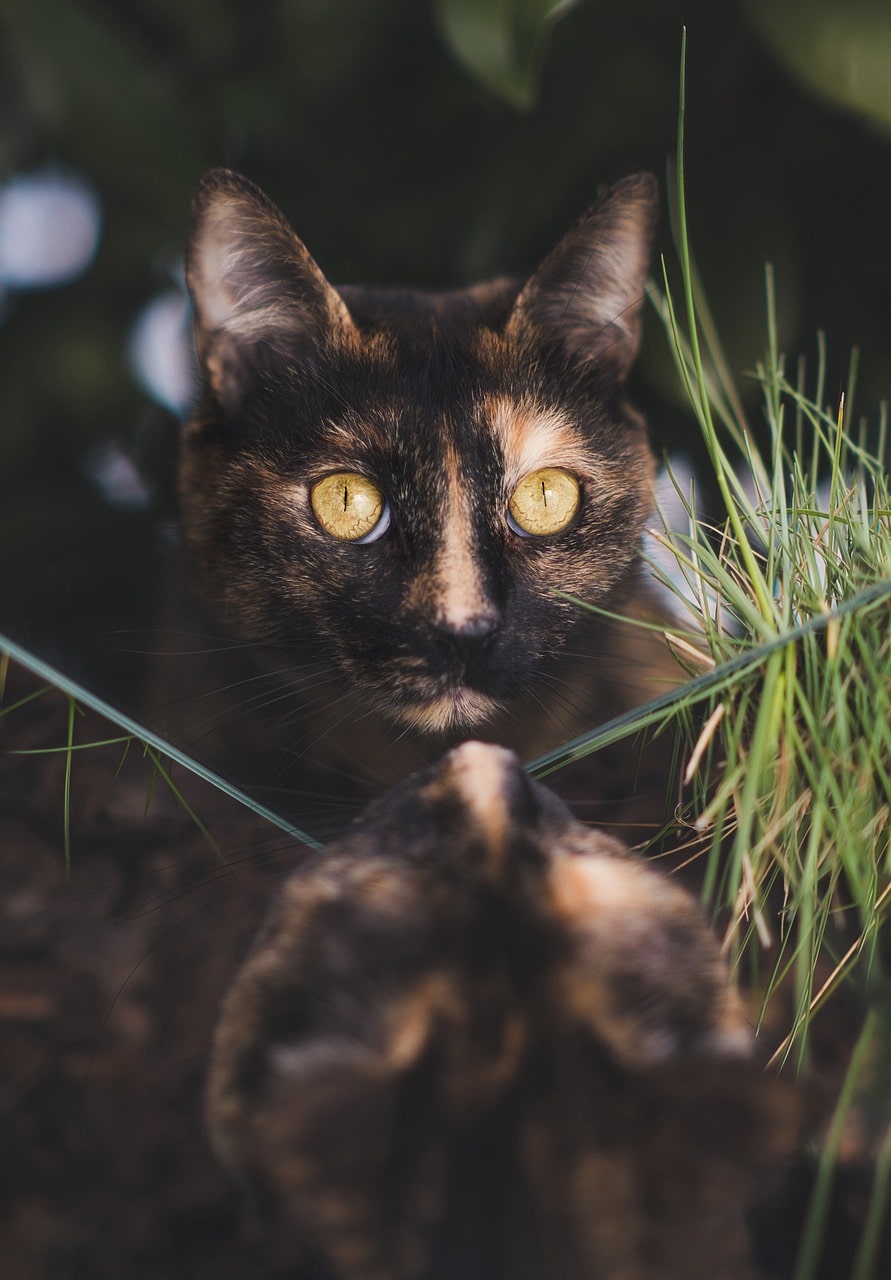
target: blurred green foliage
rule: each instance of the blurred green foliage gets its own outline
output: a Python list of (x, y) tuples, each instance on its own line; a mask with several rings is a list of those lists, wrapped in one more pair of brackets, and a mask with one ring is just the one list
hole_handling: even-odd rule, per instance
[[(689, 28), (688, 190), (693, 244), (733, 370), (752, 368), (763, 347), (762, 262), (776, 263), (783, 348), (811, 352), (817, 327), (828, 331), (831, 377), (842, 383), (850, 343), (862, 344), (861, 397), (867, 409), (891, 383), (891, 266), (887, 230), (891, 205), (891, 139), (861, 121), (888, 121), (888, 80), (872, 74), (890, 37), (886, 5), (800, 0), (630, 0), (620, 5), (587, 0), (254, 0), (0, 0), (0, 183), (53, 162), (83, 173), (98, 189), (105, 211), (104, 237), (94, 267), (73, 285), (0, 299), (0, 499), (54, 481), (57, 500), (64, 503), (86, 445), (115, 434), (160, 457), (152, 432), (160, 421), (166, 449), (175, 424), (140, 391), (126, 364), (126, 336), (145, 302), (170, 284), (182, 259), (191, 190), (205, 169), (225, 163), (248, 173), (283, 207), (331, 279), (444, 286), (531, 266), (609, 179), (646, 167), (664, 178), (674, 141), (681, 22)], [(657, 326), (650, 324), (636, 388), (663, 445), (683, 443), (687, 427), (669, 358)], [(659, 240), (671, 256), (667, 214)], [(860, 69), (842, 85), (842, 65)]]
[(780, 63), (807, 88), (833, 104), (857, 114), (885, 130), (891, 131), (891, 8), (886, 0), (749, 0), (748, 9), (753, 25)]
[(435, 0), (435, 7), (444, 39), (458, 60), (483, 83), (519, 109), (530, 109), (536, 101), (540, 65), (550, 24), (575, 6), (577, 0)]

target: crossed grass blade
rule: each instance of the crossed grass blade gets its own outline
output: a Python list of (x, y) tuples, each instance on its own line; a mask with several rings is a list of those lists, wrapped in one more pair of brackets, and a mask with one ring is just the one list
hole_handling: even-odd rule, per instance
[[(10, 714), (19, 707), (55, 688), (61, 691), (68, 700), (68, 711), (66, 741), (62, 746), (36, 749), (32, 754), (65, 753), (63, 820), (66, 870), (70, 870), (71, 852), (70, 805), (73, 780), (73, 763), (76, 752), (120, 742), (126, 752), (133, 743), (139, 744), (153, 765), (151, 788), (159, 776), (206, 837), (216, 847), (209, 830), (173, 780), (170, 766), (179, 765), (254, 812), (259, 816), (310, 848), (321, 847), (317, 840), (148, 728), (97, 696), (8, 637), (0, 633), (0, 675), (4, 675), (10, 659), (47, 683), (13, 704), (0, 707), (0, 714)], [(92, 743), (76, 743), (74, 729), (77, 714), (82, 707), (88, 707), (122, 730), (121, 736)], [(150, 789), (146, 803), (152, 798)]]

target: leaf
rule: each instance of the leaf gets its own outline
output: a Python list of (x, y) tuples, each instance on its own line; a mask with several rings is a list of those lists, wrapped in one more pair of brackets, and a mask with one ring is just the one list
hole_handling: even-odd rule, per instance
[(549, 30), (552, 24), (577, 4), (577, 0), (435, 0), (435, 9), (442, 36), (456, 58), (467, 71), (483, 84), (520, 110), (530, 110), (534, 104), (537, 92), (539, 73)]
[(748, 0), (746, 7), (754, 29), (777, 60), (796, 79), (814, 94), (887, 130), (891, 127), (891, 9), (886, 0)]

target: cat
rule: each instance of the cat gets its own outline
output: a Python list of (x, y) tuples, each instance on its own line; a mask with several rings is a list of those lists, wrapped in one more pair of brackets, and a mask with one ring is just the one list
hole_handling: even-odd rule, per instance
[(739, 1280), (754, 1275), (745, 1211), (758, 1185), (797, 1141), (800, 1104), (794, 1088), (762, 1073), (752, 1057), (753, 1034), (715, 942), (690, 894), (609, 836), (578, 823), (555, 795), (529, 779), (512, 752), (470, 740), (376, 801), (348, 836), (293, 871), (222, 1007), (209, 1073), (206, 1116), (217, 1153), (250, 1189), (273, 1237), (299, 1273), (348, 1280), (583, 1280)]
[[(206, 176), (195, 195), (186, 269), (203, 383), (202, 399), (183, 433), (179, 475), (181, 526), (197, 582), (218, 617), (249, 645), (266, 652), (268, 670), (291, 675), (299, 715), (289, 718), (293, 746), (305, 743), (313, 757), (333, 750), (332, 771), (369, 769), (383, 787), (433, 757), (447, 744), (481, 731), (529, 758), (662, 691), (678, 674), (661, 643), (642, 630), (621, 632), (582, 610), (568, 595), (602, 607), (655, 615), (655, 605), (639, 584), (639, 543), (651, 509), (654, 463), (645, 422), (626, 400), (625, 382), (636, 353), (657, 207), (657, 183), (646, 173), (626, 178), (606, 191), (526, 280), (504, 279), (440, 294), (330, 284), (282, 215), (248, 179), (220, 169)], [(605, 788), (613, 798), (629, 791), (628, 777)], [(660, 759), (656, 791), (664, 790), (666, 768)]]

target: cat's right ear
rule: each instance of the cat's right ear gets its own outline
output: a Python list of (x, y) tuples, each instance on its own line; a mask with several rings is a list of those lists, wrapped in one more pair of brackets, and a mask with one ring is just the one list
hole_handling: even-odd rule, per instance
[(571, 365), (596, 371), (605, 382), (621, 386), (636, 355), (640, 337), (641, 314), (658, 205), (658, 186), (652, 175), (642, 172), (615, 183), (560, 241), (521, 290), (508, 323), (508, 333), (519, 337), (529, 335), (558, 349)]
[(312, 363), (323, 343), (336, 331), (344, 333), (354, 328), (346, 306), (281, 213), (255, 185), (232, 171), (220, 169), (210, 172), (198, 186), (193, 201), (191, 230), (187, 254), (186, 278), (194, 309), (196, 346), (207, 385), (222, 408), (236, 411), (255, 376), (279, 363)]

